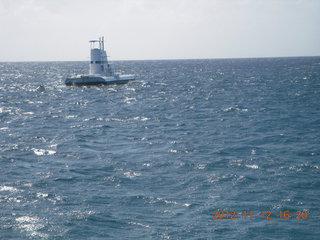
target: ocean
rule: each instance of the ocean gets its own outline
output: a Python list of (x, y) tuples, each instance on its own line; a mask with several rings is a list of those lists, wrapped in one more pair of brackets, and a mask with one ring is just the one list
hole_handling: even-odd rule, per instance
[(319, 239), (320, 233), (320, 57), (298, 57), (292, 58), (230, 59), (135, 61), (114, 61), (117, 71), (136, 74), (136, 80), (123, 85), (80, 87), (69, 87), (64, 85), (65, 78), (75, 73), (88, 73), (88, 62), (40, 62), (0, 63), (0, 239), (88, 239), (92, 240), (109, 239)]

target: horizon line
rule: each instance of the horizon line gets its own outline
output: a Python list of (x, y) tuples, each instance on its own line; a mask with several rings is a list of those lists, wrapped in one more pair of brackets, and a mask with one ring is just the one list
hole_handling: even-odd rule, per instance
[[(109, 60), (110, 62), (117, 61), (168, 61), (187, 60), (218, 60), (239, 59), (253, 59), (282, 58), (301, 58), (316, 57), (320, 57), (320, 55), (310, 55), (300, 56), (296, 55), (298, 56), (272, 56), (252, 57), (227, 57), (207, 58), (170, 58), (150, 59), (125, 59)], [(91, 62), (88, 60), (20, 60), (6, 61), (0, 60), (0, 63), (15, 63), (36, 62)]]

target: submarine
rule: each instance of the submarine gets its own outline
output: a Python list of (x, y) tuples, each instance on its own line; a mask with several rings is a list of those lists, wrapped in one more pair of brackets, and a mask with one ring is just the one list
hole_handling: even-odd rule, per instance
[(73, 76), (66, 78), (65, 83), (68, 87), (73, 85), (77, 86), (94, 85), (99, 85), (120, 84), (124, 84), (130, 81), (135, 80), (135, 75), (131, 74), (124, 74), (116, 73), (113, 69), (109, 63), (106, 51), (104, 47), (104, 37), (99, 37), (99, 40), (93, 40), (89, 41), (90, 43), (90, 69), (88, 75), (79, 75)]

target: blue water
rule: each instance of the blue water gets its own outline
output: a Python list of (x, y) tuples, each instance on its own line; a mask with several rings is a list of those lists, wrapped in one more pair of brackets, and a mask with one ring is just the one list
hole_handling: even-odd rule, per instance
[[(50, 62), (0, 63), (0, 239), (236, 239), (319, 239), (320, 231), (320, 57), (301, 58), (232, 59), (202, 60), (132, 61), (115, 62), (117, 69), (137, 75), (137, 80), (124, 85), (89, 87), (68, 87), (63, 84), (65, 78), (74, 73), (87, 73), (88, 65), (84, 62)], [(212, 219), (215, 210), (238, 212), (235, 219)], [(307, 219), (296, 219), (297, 211), (308, 211)], [(289, 219), (280, 218), (279, 211), (290, 211)], [(271, 219), (262, 218), (261, 211), (271, 211)], [(243, 211), (252, 211), (253, 218), (244, 218)]]

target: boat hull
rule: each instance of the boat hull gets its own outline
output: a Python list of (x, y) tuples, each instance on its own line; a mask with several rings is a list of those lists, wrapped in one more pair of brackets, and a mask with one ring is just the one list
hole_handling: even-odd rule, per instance
[(64, 83), (68, 86), (73, 86), (71, 85), (78, 86), (83, 86), (102, 85), (120, 84), (124, 84), (129, 82), (130, 81), (135, 80), (135, 76), (133, 75), (121, 75), (111, 76), (105, 77), (107, 76), (89, 75), (84, 75), (80, 76), (67, 78)]

